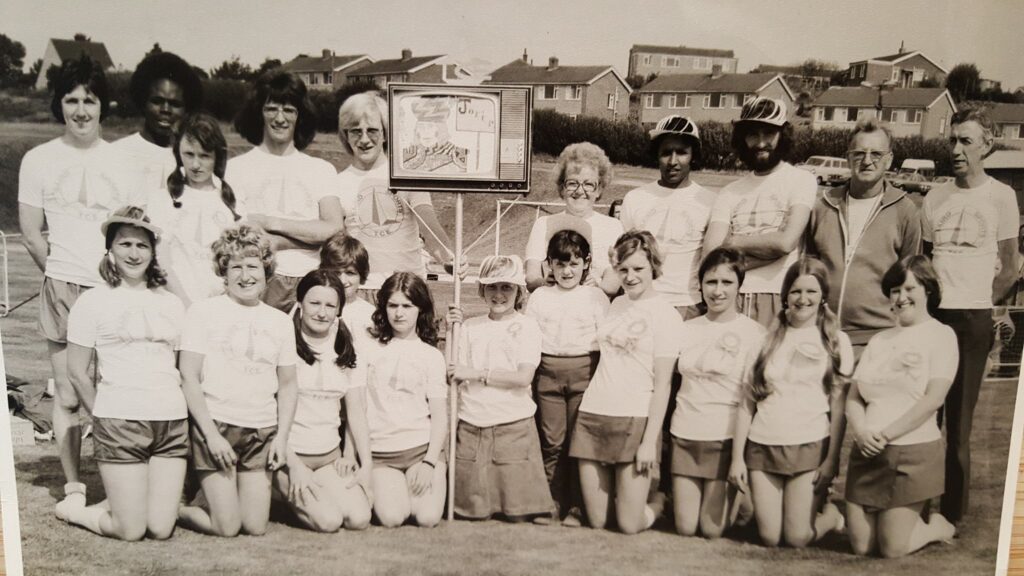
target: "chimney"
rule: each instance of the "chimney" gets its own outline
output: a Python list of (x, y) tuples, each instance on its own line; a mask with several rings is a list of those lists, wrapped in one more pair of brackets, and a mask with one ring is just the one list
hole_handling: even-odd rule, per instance
[(331, 50), (329, 49), (323, 49), (322, 52), (322, 57), (324, 58), (328, 58), (332, 56), (333, 55)]
[(522, 62), (524, 63), (528, 63), (528, 56), (526, 48), (524, 48), (524, 51), (522, 57)]
[(899, 49), (898, 54), (902, 54), (905, 52), (904, 41), (901, 40), (901, 44)]
[(549, 71), (556, 69), (559, 65), (559, 61), (557, 57), (553, 56), (552, 55), (549, 59), (549, 63), (547, 69)]
[(402, 55), (401, 60), (404, 61), (410, 60), (412, 57), (412, 53), (411, 49), (405, 48), (406, 49), (402, 49), (401, 54)]
[(722, 76), (722, 64), (713, 64), (712, 68), (711, 77), (716, 78)]

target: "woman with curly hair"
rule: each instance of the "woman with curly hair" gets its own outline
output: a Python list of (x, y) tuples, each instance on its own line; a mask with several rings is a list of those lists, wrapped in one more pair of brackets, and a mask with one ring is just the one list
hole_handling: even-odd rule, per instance
[[(174, 527), (185, 475), (188, 446), (187, 408), (175, 363), (177, 346), (185, 312), (179, 299), (163, 288), (166, 277), (157, 262), (155, 251), (160, 230), (152, 225), (141, 208), (130, 206), (117, 210), (101, 227), (108, 251), (98, 266), (105, 283), (81, 295), (71, 310), (68, 325), (68, 375), (83, 405), (92, 415), (96, 458), (107, 499), (104, 503), (86, 507), (84, 502), (75, 502), (66, 507), (66, 520), (103, 536), (126, 540), (169, 538)], [(99, 369), (90, 369), (94, 355)]]
[(231, 537), (241, 532), (260, 536), (267, 528), (271, 493), (271, 472), (286, 464), (288, 441), (297, 402), (295, 331), (287, 315), (264, 304), (260, 299), (275, 264), (269, 238), (260, 230), (245, 224), (225, 230), (212, 247), (218, 275), (224, 279), (226, 293), (194, 304), (186, 316), (180, 347), (182, 386), (194, 424), (191, 433), (193, 463), (209, 507), (182, 506), (178, 515), (183, 524), (200, 532)]

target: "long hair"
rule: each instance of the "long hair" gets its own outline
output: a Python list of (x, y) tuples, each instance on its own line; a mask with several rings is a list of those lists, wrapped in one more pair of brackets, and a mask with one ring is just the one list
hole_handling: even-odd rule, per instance
[(294, 105), (298, 112), (293, 139), (295, 149), (304, 150), (314, 140), (317, 121), (316, 114), (308, 96), (307, 89), (303, 81), (297, 77), (280, 69), (267, 71), (259, 78), (234, 123), (236, 130), (248, 141), (255, 146), (259, 146), (264, 139), (265, 120), (263, 114), (263, 106), (269, 102)]
[(381, 150), (386, 153), (388, 149), (389, 125), (387, 102), (375, 91), (369, 91), (349, 96), (339, 108), (338, 135), (343, 148), (350, 156), (354, 155), (354, 151), (345, 134), (345, 130), (356, 126), (364, 119), (370, 119), (375, 117), (379, 120), (382, 130)]
[(420, 340), (432, 346), (436, 345), (438, 337), (435, 323), (434, 306), (433, 300), (425, 281), (415, 274), (408, 272), (396, 272), (386, 279), (378, 293), (376, 307), (372, 315), (373, 325), (369, 332), (381, 343), (386, 344), (395, 337), (393, 329), (388, 321), (387, 312), (387, 305), (392, 295), (396, 293), (400, 293), (410, 300), (419, 310), (416, 327), (416, 332)]
[[(105, 238), (106, 254), (101, 258), (98, 269), (101, 278), (112, 288), (119, 286), (123, 279), (110, 252), (119, 230), (125, 226), (139, 229), (145, 233), (150, 243), (151, 251), (151, 258), (145, 272), (147, 287), (151, 289), (166, 285), (167, 281), (165, 272), (159, 265), (157, 258), (156, 248), (159, 238), (150, 229), (125, 223), (117, 222), (110, 224), (107, 229)], [(150, 220), (142, 208), (134, 206), (126, 206), (115, 211), (113, 215), (136, 219), (149, 224)]]
[(781, 294), (783, 302), (782, 307), (755, 362), (753, 370), (752, 393), (755, 401), (760, 402), (769, 396), (773, 390), (765, 378), (765, 370), (768, 363), (781, 344), (789, 327), (787, 296), (796, 280), (802, 275), (812, 275), (817, 281), (821, 290), (821, 301), (816, 322), (828, 360), (828, 365), (822, 382), (826, 395), (830, 392), (835, 381), (840, 364), (839, 347), (839, 325), (837, 317), (827, 305), (830, 288), (827, 269), (823, 263), (816, 258), (805, 256), (792, 265), (787, 271), (782, 283)]
[[(750, 122), (741, 122), (734, 125), (731, 137), (731, 146), (737, 156), (748, 168), (752, 168), (755, 162), (755, 157), (750, 148), (746, 143), (746, 137), (758, 123)], [(771, 155), (775, 163), (773, 167), (784, 160), (788, 156), (794, 145), (795, 138), (793, 126), (788, 122), (778, 129), (780, 133), (778, 143)]]
[(168, 176), (167, 187), (175, 208), (180, 208), (182, 204), (181, 199), (187, 179), (180, 151), (181, 142), (186, 137), (196, 143), (205, 151), (214, 153), (215, 158), (214, 173), (221, 181), (221, 198), (232, 214), (235, 221), (242, 219), (236, 210), (236, 198), (232, 188), (225, 179), (228, 151), (226, 140), (215, 117), (205, 113), (199, 113), (188, 117), (183, 121), (180, 131), (175, 138), (173, 146), (173, 153), (178, 167)]
[(737, 280), (737, 289), (742, 286), (745, 276), (745, 271), (744, 269), (745, 261), (742, 253), (736, 249), (723, 247), (718, 247), (711, 251), (704, 259), (701, 263), (698, 270), (698, 281), (702, 296), (702, 301), (696, 305), (702, 314), (707, 313), (707, 306), (705, 298), (703, 294), (703, 281), (706, 274), (712, 270), (720, 266), (725, 266), (732, 270), (736, 276)]
[(364, 245), (357, 239), (349, 235), (344, 230), (336, 233), (326, 240), (320, 249), (320, 268), (336, 272), (351, 267), (358, 273), (361, 284), (366, 282), (370, 271), (369, 255)]
[(176, 84), (181, 88), (184, 98), (185, 110), (190, 113), (199, 109), (203, 99), (202, 83), (197, 73), (185, 60), (171, 52), (159, 52), (145, 57), (136, 67), (130, 79), (129, 91), (133, 102), (139, 110), (143, 109), (149, 97), (153, 85), (157, 80), (166, 79)]
[(305, 296), (312, 288), (320, 286), (329, 288), (335, 292), (338, 298), (337, 319), (337, 330), (333, 348), (337, 356), (335, 364), (343, 368), (354, 368), (356, 364), (356, 353), (350, 332), (345, 324), (341, 319), (341, 312), (345, 304), (344, 287), (336, 276), (327, 270), (317, 269), (306, 274), (299, 282), (296, 289), (296, 296), (299, 303), (293, 315), (296, 345), (296, 351), (299, 357), (309, 365), (313, 365), (317, 358), (317, 353), (313, 351), (302, 333), (302, 309), (301, 304)]
[(919, 254), (907, 257), (893, 264), (884, 274), (881, 283), (881, 291), (888, 299), (892, 290), (902, 285), (906, 282), (908, 275), (912, 275), (922, 287), (926, 295), (926, 309), (933, 318), (938, 311), (941, 300), (941, 286), (936, 272), (929, 258)]
[(100, 120), (105, 119), (108, 115), (110, 103), (110, 89), (102, 66), (83, 53), (79, 59), (65, 61), (61, 66), (53, 84), (53, 96), (51, 102), (51, 111), (55, 119), (62, 124), (65, 124), (62, 103), (63, 97), (74, 90), (79, 86), (83, 86), (91, 93), (97, 97), (101, 105)]

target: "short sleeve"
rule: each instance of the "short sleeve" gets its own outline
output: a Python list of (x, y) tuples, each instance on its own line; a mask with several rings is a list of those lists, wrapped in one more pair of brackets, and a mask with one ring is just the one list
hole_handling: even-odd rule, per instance
[(880, 342), (878, 334), (869, 341), (864, 350), (853, 374), (853, 379), (858, 380), (862, 379), (868, 376), (875, 362), (874, 356), (875, 356), (874, 350), (876, 346), (876, 342)]
[(280, 367), (293, 366), (297, 365), (298, 357), (296, 349), (295, 329), (287, 315), (282, 314), (278, 320), (279, 325), (278, 330), (282, 335), (281, 349), (279, 351), (277, 365)]
[(469, 334), (472, 325), (467, 323), (465, 318), (459, 330), (459, 335), (457, 355), (457, 360), (460, 365), (469, 365)]
[(843, 332), (838, 332), (838, 337), (840, 364), (838, 372), (842, 375), (848, 377), (852, 374), (854, 366), (854, 355), (851, 343), (848, 336)]
[(446, 368), (444, 358), (440, 351), (425, 344), (423, 344), (429, 355), (424, 364), (427, 371), (426, 392), (427, 399), (436, 398), (447, 398), (448, 391), (446, 379)]
[(1004, 185), (1000, 185), (998, 189), (999, 195), (997, 202), (997, 206), (999, 213), (997, 236), (998, 241), (1017, 238), (1019, 234), (1019, 227), (1018, 206), (1016, 196), (1012, 189)]
[(523, 318), (523, 329), (521, 334), (518, 338), (518, 350), (517, 365), (527, 364), (536, 367), (540, 364), (542, 337), (538, 323), (532, 318)]
[(794, 188), (791, 193), (790, 208), (797, 206), (804, 206), (809, 209), (813, 209), (817, 193), (817, 185), (813, 175), (808, 172), (798, 169), (794, 169), (797, 176)]
[(544, 238), (546, 234), (547, 221), (545, 217), (535, 221), (529, 235), (525, 251), (525, 261), (531, 260), (542, 261), (546, 259), (547, 248), (544, 244)]
[(610, 307), (610, 302), (605, 294), (601, 289), (591, 286), (589, 292), (591, 296), (592, 309), (594, 317), (595, 326), (599, 326), (606, 316)]
[(940, 379), (952, 381), (955, 377), (959, 361), (959, 354), (956, 336), (952, 329), (943, 325), (943, 329), (934, 331), (934, 341), (929, 352), (929, 379)]
[(732, 210), (734, 200), (733, 195), (723, 190), (716, 199), (712, 207), (710, 216), (709, 223), (716, 223), (730, 224)]
[(88, 293), (81, 296), (72, 308), (68, 317), (67, 332), (67, 338), (68, 342), (87, 348), (95, 348), (97, 333), (97, 320), (94, 310), (94, 298), (90, 298)]
[(633, 206), (634, 202), (632, 199), (636, 197), (637, 191), (633, 190), (628, 192), (623, 199), (619, 215), (619, 219), (624, 230), (629, 230), (633, 229), (635, 225), (633, 221)]
[(433, 207), (431, 195), (427, 192), (404, 192), (405, 198), (406, 200), (412, 208), (416, 208), (420, 206), (429, 206)]
[(180, 349), (181, 335), (185, 313), (184, 305), (178, 296), (168, 291), (164, 293), (164, 297), (168, 299), (167, 307), (174, 321), (176, 331), (175, 350)]
[(657, 313), (658, 317), (652, 318), (654, 327), (654, 358), (676, 358), (680, 351), (680, 338), (683, 328), (683, 322), (679, 315), (667, 302)]
[(31, 150), (23, 156), (19, 171), (18, 190), (18, 201), (29, 206), (43, 208), (43, 183), (41, 166), (38, 165), (37, 158), (39, 155), (36, 150)]
[(205, 355), (208, 348), (207, 322), (211, 316), (206, 309), (205, 301), (201, 301), (191, 306), (186, 313), (182, 329), (179, 350)]

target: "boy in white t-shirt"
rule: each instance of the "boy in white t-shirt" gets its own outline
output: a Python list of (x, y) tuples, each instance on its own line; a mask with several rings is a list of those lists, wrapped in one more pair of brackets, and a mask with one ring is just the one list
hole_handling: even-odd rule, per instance
[[(520, 313), (526, 296), (526, 282), (521, 259), (517, 256), (489, 256), (481, 263), (479, 292), (489, 309), (488, 315), (472, 318), (465, 322), (460, 333), (457, 364), (448, 369), (453, 381), (460, 385), (455, 472), (456, 476), (455, 511), (461, 516), (472, 519), (485, 519), (499, 513), (512, 521), (551, 513), (552, 503), (546, 481), (538, 434), (534, 418), (536, 407), (531, 396), (531, 383), (541, 355), (541, 332), (536, 320)], [(462, 310), (453, 307), (449, 313), (449, 324), (462, 322)]]

